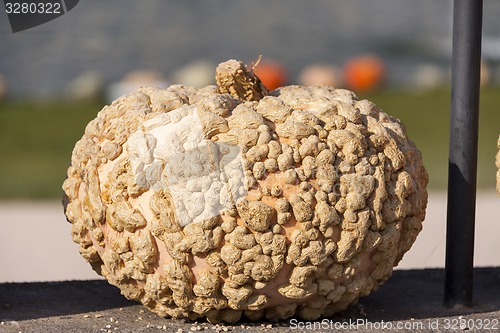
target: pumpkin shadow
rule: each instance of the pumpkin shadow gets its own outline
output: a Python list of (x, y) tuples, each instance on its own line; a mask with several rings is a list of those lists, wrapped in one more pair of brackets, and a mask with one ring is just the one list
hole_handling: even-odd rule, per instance
[[(474, 306), (470, 308), (452, 309), (443, 306), (444, 282), (444, 269), (397, 270), (389, 280), (375, 292), (359, 300), (358, 304), (343, 312), (326, 319), (321, 319), (315, 322), (330, 326), (336, 323), (349, 323), (363, 321), (371, 323), (421, 321), (425, 326), (433, 319), (486, 313), (500, 311), (500, 267), (491, 267), (487, 268), (475, 268), (474, 273)], [(119, 290), (102, 280), (45, 282), (41, 283), (8, 283), (0, 284), (0, 321), (19, 321), (52, 317), (60, 317), (136, 306), (145, 309), (136, 302), (129, 301), (120, 294)], [(297, 325), (300, 320), (293, 319), (280, 323), (278, 327)], [(251, 323), (242, 318), (237, 326), (244, 322), (254, 326), (262, 323)]]
[(86, 281), (43, 282), (39, 283), (6, 283), (0, 284), (0, 319), (3, 321), (19, 321), (42, 318), (68, 316), (83, 313), (128, 307), (139, 303), (129, 301), (124, 297), (116, 287), (110, 285), (104, 280), (91, 280)]
[(459, 308), (448, 308), (443, 305), (444, 291), (444, 269), (402, 270), (396, 270), (391, 278), (375, 292), (370, 295), (360, 299), (358, 304), (351, 307), (344, 312), (333, 316), (331, 321), (345, 321), (363, 319), (370, 322), (377, 322), (421, 320), (425, 323), (432, 319), (439, 318), (492, 312), (500, 310), (500, 267), (474, 268), (473, 306), (469, 308), (465, 307)]

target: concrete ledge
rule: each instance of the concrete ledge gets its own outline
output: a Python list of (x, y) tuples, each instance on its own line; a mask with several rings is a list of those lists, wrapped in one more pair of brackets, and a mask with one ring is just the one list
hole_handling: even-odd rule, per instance
[(474, 308), (448, 309), (442, 306), (444, 271), (439, 269), (396, 271), (391, 279), (376, 292), (360, 300), (360, 302), (345, 312), (334, 317), (313, 323), (291, 320), (279, 323), (260, 322), (256, 323), (243, 322), (236, 325), (214, 325), (201, 321), (197, 323), (161, 318), (152, 313), (137, 303), (128, 301), (119, 293), (118, 289), (101, 280), (36, 283), (8, 283), (0, 284), (0, 332), (36, 332), (182, 332), (196, 331), (219, 332), (231, 331), (260, 332), (266, 331), (277, 332), (302, 331), (315, 328), (315, 332), (328, 331), (357, 332), (386, 330), (406, 332), (417, 331), (423, 332), (468, 330), (473, 331), (500, 331), (500, 267), (493, 268), (476, 268), (474, 279), (474, 298), (475, 304)]

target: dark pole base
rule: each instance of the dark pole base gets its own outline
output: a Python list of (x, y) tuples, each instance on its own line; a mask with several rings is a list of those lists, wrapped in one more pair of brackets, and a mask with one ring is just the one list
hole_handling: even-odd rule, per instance
[(452, 81), (451, 117), (450, 122), (450, 146), (448, 192), (446, 256), (445, 271), (444, 305), (452, 308), (472, 306), (474, 238), (477, 165), (479, 98), (482, 21), (482, 0), (454, 0), (454, 7)]

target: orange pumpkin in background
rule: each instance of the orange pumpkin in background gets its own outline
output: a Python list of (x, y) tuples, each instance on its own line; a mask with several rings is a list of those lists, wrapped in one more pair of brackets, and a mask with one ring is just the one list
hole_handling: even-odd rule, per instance
[(287, 71), (284, 65), (277, 61), (269, 58), (258, 60), (254, 66), (253, 71), (259, 78), (266, 88), (271, 91), (275, 89), (285, 85), (288, 79)]
[(344, 81), (347, 87), (355, 91), (368, 91), (373, 90), (380, 86), (385, 76), (385, 67), (381, 59), (374, 55), (365, 55), (352, 58), (345, 63), (343, 70)]

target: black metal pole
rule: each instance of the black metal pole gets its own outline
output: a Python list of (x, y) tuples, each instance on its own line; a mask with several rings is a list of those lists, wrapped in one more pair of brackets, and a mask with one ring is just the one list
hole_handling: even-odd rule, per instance
[(472, 292), (476, 190), (478, 134), (479, 100), (482, 22), (483, 0), (454, 0), (453, 20), (453, 47), (450, 132), (447, 225), (444, 304), (449, 307), (457, 307), (472, 306)]

